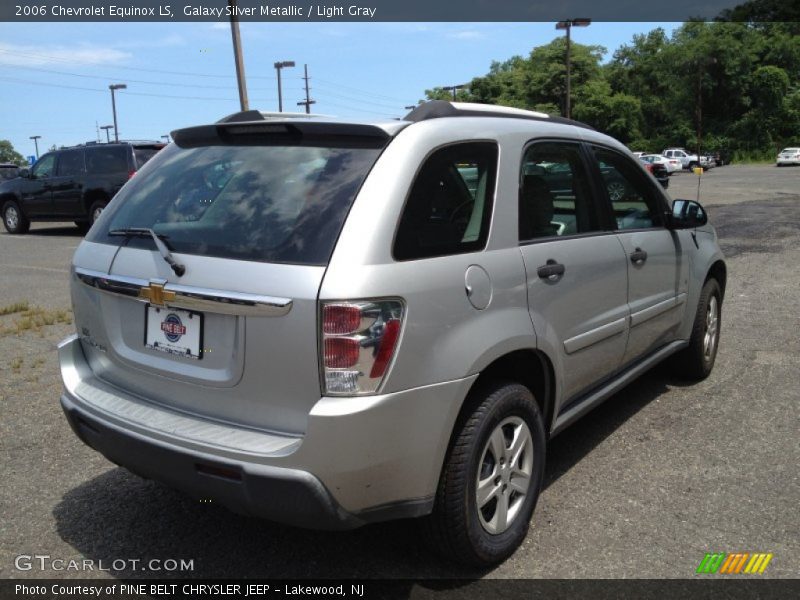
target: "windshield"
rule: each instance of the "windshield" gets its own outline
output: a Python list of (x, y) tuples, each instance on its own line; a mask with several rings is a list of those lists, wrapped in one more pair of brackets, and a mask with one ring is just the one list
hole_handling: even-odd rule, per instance
[(327, 265), (337, 237), (357, 191), (379, 153), (378, 149), (301, 146), (212, 146), (184, 149), (173, 144), (161, 151), (123, 188), (87, 238), (94, 242), (152, 248), (152, 239), (109, 236), (110, 231), (129, 228), (150, 228), (160, 235), (172, 252), (268, 262), (316, 265)]

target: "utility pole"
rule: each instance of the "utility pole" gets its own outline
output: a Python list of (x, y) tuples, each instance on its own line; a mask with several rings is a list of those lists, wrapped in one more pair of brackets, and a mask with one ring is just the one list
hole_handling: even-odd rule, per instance
[(240, 36), (238, 15), (236, 9), (237, 0), (228, 0), (228, 5), (230, 9), (230, 14), (231, 30), (235, 64), (240, 104), (240, 110), (243, 111), (249, 110), (249, 105), (245, 77), (245, 71), (243, 61)]
[(107, 143), (110, 143), (109, 130), (109, 129), (113, 129), (115, 127), (112, 125), (106, 125), (99, 128), (105, 130), (106, 135), (107, 139)]
[(316, 103), (316, 101), (310, 99), (309, 77), (308, 76), (307, 64), (304, 64), (304, 75), (303, 79), (305, 80), (305, 92), (306, 100), (304, 101), (297, 102), (297, 106), (305, 105), (305, 110), (306, 114), (310, 114), (310, 105)]
[(33, 135), (35, 136), (30, 136), (29, 139), (31, 139), (35, 142), (36, 155), (37, 161), (39, 157), (38, 143), (38, 139), (42, 138), (41, 137), (40, 135)]
[(115, 138), (115, 142), (119, 142), (116, 107), (115, 106), (115, 91), (128, 88), (126, 84), (110, 84), (109, 88), (111, 92), (112, 104), (112, 108), (114, 124)]
[(588, 27), (591, 23), (591, 19), (583, 18), (579, 19), (572, 19), (556, 22), (556, 30), (562, 29), (566, 30), (566, 55), (565, 59), (566, 75), (566, 91), (564, 116), (569, 119), (571, 116), (571, 29), (573, 26), (578, 27)]
[(458, 84), (460, 85), (446, 86), (442, 87), (443, 90), (448, 91), (452, 91), (452, 95), (454, 103), (457, 99), (457, 90), (467, 87), (467, 84)]

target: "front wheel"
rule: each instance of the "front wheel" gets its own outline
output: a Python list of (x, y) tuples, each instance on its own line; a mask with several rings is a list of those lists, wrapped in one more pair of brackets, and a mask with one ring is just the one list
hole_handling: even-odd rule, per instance
[(701, 380), (706, 378), (711, 372), (715, 363), (719, 342), (721, 327), (721, 316), (722, 296), (720, 287), (717, 281), (713, 278), (706, 281), (702, 289), (699, 300), (689, 344), (686, 348), (675, 356), (675, 363), (677, 374), (682, 377), (694, 380)]
[(433, 511), (426, 523), (429, 537), (435, 548), (444, 557), (467, 565), (483, 567), (501, 562), (513, 553), (525, 538), (531, 517), (541, 489), (544, 471), (546, 442), (544, 425), (539, 408), (530, 390), (521, 384), (505, 382), (486, 387), (472, 398), (472, 411), (460, 420), (440, 480)]
[(21, 210), (16, 201), (12, 200), (7, 200), (2, 207), (2, 213), (3, 223), (7, 231), (12, 234), (22, 234), (27, 232), (30, 227), (30, 223)]

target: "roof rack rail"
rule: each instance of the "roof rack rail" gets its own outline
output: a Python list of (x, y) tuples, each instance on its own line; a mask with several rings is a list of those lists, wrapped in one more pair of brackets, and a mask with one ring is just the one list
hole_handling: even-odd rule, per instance
[(594, 130), (591, 126), (581, 122), (557, 116), (551, 116), (544, 113), (522, 109), (495, 105), (472, 103), (452, 102), (440, 100), (434, 100), (420, 104), (405, 116), (403, 120), (415, 122), (446, 117), (497, 117), (514, 118), (564, 124)]

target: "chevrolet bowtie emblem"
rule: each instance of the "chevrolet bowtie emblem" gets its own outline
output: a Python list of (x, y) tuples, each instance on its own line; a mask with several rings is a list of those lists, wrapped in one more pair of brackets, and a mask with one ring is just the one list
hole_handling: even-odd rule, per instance
[(165, 290), (163, 284), (151, 282), (148, 287), (142, 287), (139, 292), (139, 297), (147, 299), (152, 304), (160, 306), (164, 306), (165, 302), (174, 300), (177, 294), (173, 291)]

